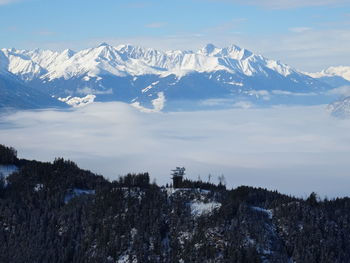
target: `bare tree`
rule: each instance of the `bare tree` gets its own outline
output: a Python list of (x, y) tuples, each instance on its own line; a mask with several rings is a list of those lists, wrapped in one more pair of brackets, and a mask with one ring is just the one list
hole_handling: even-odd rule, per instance
[(208, 177), (208, 182), (210, 183), (212, 176), (209, 172)]
[(219, 184), (222, 185), (226, 185), (226, 180), (224, 175), (222, 173), (219, 177), (218, 175)]

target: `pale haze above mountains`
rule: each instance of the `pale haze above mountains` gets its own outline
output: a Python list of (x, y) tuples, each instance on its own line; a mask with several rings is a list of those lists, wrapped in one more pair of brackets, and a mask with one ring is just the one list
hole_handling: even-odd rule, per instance
[(240, 107), (264, 106), (285, 104), (307, 105), (328, 104), (341, 96), (347, 97), (347, 91), (345, 87), (350, 85), (350, 67), (341, 66), (329, 68), (317, 73), (304, 73), (281, 62), (269, 59), (234, 45), (222, 48), (209, 44), (197, 51), (162, 51), (129, 45), (112, 46), (103, 43), (96, 47), (75, 52), (67, 49), (62, 52), (36, 49), (32, 50), (0, 49), (0, 107), (22, 108), (77, 107), (97, 101), (121, 101), (132, 105), (143, 111), (169, 111)]

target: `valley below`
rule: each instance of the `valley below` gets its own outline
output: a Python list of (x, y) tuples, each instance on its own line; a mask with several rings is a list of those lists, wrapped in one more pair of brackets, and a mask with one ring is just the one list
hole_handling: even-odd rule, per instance
[(15, 146), (24, 158), (48, 161), (61, 156), (74, 160), (82, 167), (104, 175), (111, 179), (130, 172), (150, 172), (159, 183), (164, 184), (168, 179), (169, 170), (174, 166), (186, 166), (190, 179), (207, 179), (209, 174), (216, 178), (224, 173), (228, 187), (243, 185), (264, 187), (301, 197), (308, 196), (313, 190), (323, 197), (340, 197), (349, 195), (348, 158), (350, 150), (349, 120), (336, 118), (329, 115), (326, 105), (314, 106), (284, 106), (264, 108), (235, 109), (180, 112), (142, 112), (125, 103), (110, 102), (89, 104), (85, 107), (66, 110), (43, 110), (6, 112), (0, 115), (0, 136), (4, 143)]

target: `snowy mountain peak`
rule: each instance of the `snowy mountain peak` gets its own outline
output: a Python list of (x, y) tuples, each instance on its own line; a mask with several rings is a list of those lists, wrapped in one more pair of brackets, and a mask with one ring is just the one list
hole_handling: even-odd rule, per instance
[(208, 44), (197, 52), (197, 53), (205, 56), (220, 57), (221, 57), (233, 59), (238, 60), (243, 60), (248, 58), (249, 57), (255, 55), (250, 51), (233, 44), (227, 47), (223, 48), (219, 48), (212, 44)]
[[(133, 45), (128, 43), (129, 44), (121, 44), (115, 47), (116, 49), (116, 50), (121, 51), (125, 50), (124, 51), (128, 50), (130, 51), (134, 49), (135, 49), (135, 45), (134, 47)], [(140, 48), (141, 47), (136, 47), (136, 48)]]
[(219, 49), (214, 45), (210, 43), (208, 44), (204, 47), (201, 49), (200, 49), (198, 53), (206, 56), (213, 54), (216, 50), (221, 50)]
[(235, 45), (233, 45), (229, 47), (224, 49), (225, 55), (226, 55), (234, 59), (241, 60), (246, 59), (254, 54), (250, 51), (243, 48), (243, 49)]
[(94, 55), (103, 59), (112, 60), (114, 60), (118, 59), (119, 56), (117, 54), (115, 48), (109, 45), (100, 45), (100, 46), (94, 49), (91, 49), (91, 54), (95, 54)]
[(97, 46), (100, 47), (106, 47), (110, 46), (108, 43), (104, 42), (101, 43)]
[(75, 53), (73, 50), (69, 49), (64, 49), (66, 50), (62, 51), (61, 56), (67, 57), (68, 58), (72, 57)]
[(144, 56), (147, 51), (149, 52), (153, 51), (154, 52), (156, 50), (150, 49), (146, 50), (141, 47), (137, 46), (134, 46), (130, 44), (125, 44), (123, 45), (118, 45), (115, 49), (123, 56), (124, 60), (130, 59), (130, 58), (134, 59), (138, 59)]

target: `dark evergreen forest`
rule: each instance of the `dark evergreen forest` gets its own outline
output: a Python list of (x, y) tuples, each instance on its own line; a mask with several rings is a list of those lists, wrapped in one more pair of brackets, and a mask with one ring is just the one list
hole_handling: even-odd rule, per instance
[(228, 189), (222, 184), (217, 185), (207, 182), (184, 180), (183, 188), (175, 189), (151, 183), (149, 173), (129, 174), (114, 181), (110, 181), (101, 176), (79, 168), (74, 162), (58, 158), (51, 163), (18, 159), (15, 149), (0, 145), (0, 165), (17, 165), (18, 171), (1, 180), (0, 191), (0, 262), (36, 263), (71, 262), (243, 262), (251, 263), (258, 262), (336, 263), (350, 262), (350, 198), (320, 200), (314, 192), (305, 200), (265, 189), (242, 186), (235, 189)]

